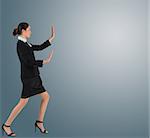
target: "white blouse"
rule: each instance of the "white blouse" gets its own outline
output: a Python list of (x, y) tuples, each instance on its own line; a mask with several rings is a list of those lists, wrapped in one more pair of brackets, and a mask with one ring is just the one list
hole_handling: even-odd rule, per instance
[(25, 44), (27, 42), (27, 43), (31, 48), (33, 46), (29, 43), (28, 43), (26, 38), (25, 38), (20, 35), (18, 36), (18, 40), (20, 40), (24, 42)]

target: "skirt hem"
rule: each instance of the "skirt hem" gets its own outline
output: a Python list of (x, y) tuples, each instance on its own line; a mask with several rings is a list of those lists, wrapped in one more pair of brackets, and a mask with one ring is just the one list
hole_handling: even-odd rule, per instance
[(34, 96), (41, 93), (46, 92), (46, 90), (44, 91), (40, 91), (31, 95), (27, 96), (21, 96), (21, 98), (25, 98), (23, 99), (28, 98)]

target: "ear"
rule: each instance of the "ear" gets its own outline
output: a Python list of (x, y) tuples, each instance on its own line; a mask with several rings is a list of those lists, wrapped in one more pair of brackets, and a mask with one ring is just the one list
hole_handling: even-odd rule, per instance
[(26, 32), (24, 31), (26, 30), (22, 29), (22, 33)]

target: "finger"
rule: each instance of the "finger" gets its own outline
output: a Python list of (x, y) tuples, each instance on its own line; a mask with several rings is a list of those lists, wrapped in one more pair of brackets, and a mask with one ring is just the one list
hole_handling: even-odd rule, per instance
[(52, 52), (49, 53), (48, 56), (49, 57), (52, 55), (54, 50), (52, 48)]
[(48, 63), (51, 59), (52, 55), (51, 54), (48, 58)]
[(49, 61), (52, 57), (53, 53), (51, 52), (50, 56), (48, 57)]
[(54, 32), (54, 26), (52, 24), (51, 30), (53, 34)]
[(51, 53), (55, 52), (54, 51), (53, 48)]
[(54, 36), (55, 34), (55, 28), (56, 27), (52, 26), (52, 32)]
[(52, 26), (51, 29), (51, 39), (54, 35), (54, 31)]
[(51, 56), (53, 55), (53, 51), (52, 49)]
[(48, 58), (50, 58), (51, 54), (50, 52), (48, 55)]

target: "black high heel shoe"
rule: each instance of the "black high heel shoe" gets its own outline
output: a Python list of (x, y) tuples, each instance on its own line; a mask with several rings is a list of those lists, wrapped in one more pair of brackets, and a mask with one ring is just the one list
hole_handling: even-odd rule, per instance
[(3, 129), (2, 134), (3, 135), (4, 135), (4, 131), (5, 132), (7, 136), (16, 137), (16, 135), (12, 135), (16, 133), (12, 132), (9, 134), (8, 135), (4, 128), (4, 126), (7, 127), (11, 127), (5, 124), (2, 125), (2, 131)]
[(35, 133), (36, 131), (36, 127), (38, 127), (41, 133), (43, 133), (47, 134), (48, 132), (45, 128), (43, 132), (41, 129), (37, 124), (38, 123), (43, 123), (43, 121), (36, 120), (35, 125)]

